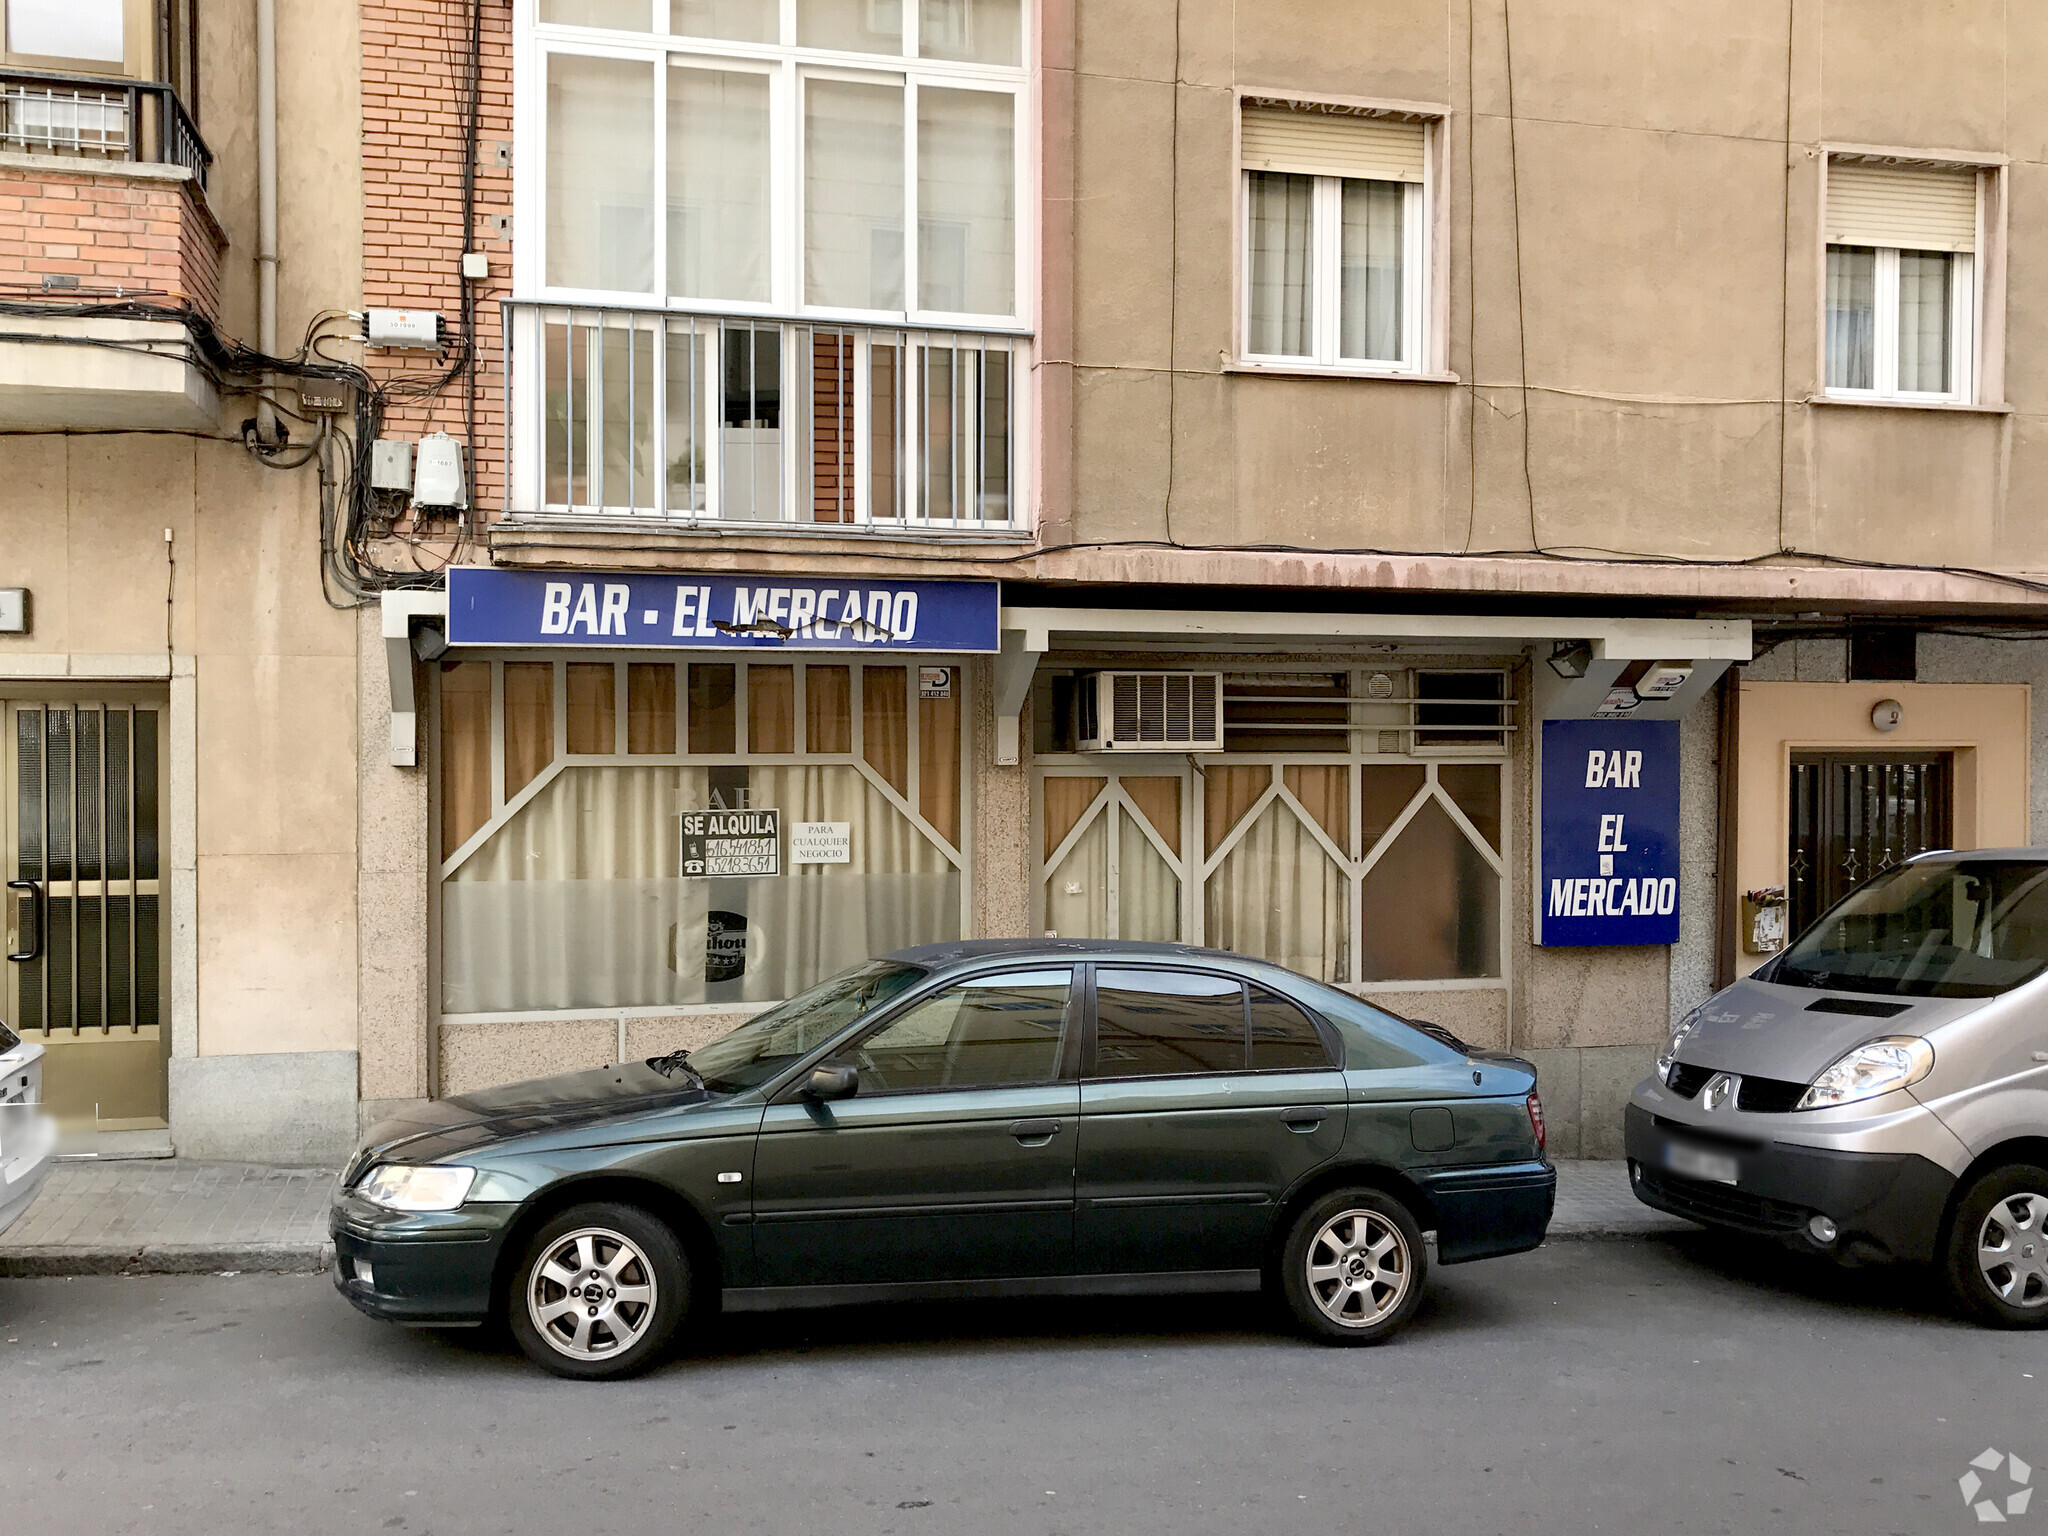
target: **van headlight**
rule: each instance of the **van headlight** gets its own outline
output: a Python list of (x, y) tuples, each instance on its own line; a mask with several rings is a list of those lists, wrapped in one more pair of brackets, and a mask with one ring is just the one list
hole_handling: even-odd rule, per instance
[(357, 1192), (366, 1200), (392, 1210), (408, 1212), (432, 1212), (453, 1210), (461, 1206), (475, 1178), (475, 1168), (455, 1165), (409, 1165), (383, 1164), (357, 1185)]
[(1677, 1052), (1685, 1039), (1697, 1028), (1702, 1009), (1695, 1008), (1685, 1016), (1673, 1031), (1666, 1046), (1656, 1058), (1654, 1070), (1659, 1081), (1669, 1085), (1670, 1071), (1675, 1062)]
[(1926, 1040), (1918, 1037), (1888, 1037), (1857, 1046), (1819, 1075), (1794, 1107), (1800, 1110), (1830, 1107), (1859, 1101), (1910, 1086), (1925, 1077), (1934, 1065), (1934, 1052)]

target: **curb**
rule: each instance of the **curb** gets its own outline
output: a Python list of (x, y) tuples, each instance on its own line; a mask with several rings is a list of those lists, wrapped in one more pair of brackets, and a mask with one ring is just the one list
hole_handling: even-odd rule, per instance
[(116, 1275), (183, 1275), (223, 1273), (302, 1274), (323, 1273), (334, 1264), (334, 1245), (325, 1241), (314, 1243), (204, 1244), (150, 1244), (137, 1248), (113, 1248), (60, 1245), (30, 1245), (0, 1250), (0, 1278), (45, 1278)]
[(1546, 1234), (1546, 1241), (1600, 1241), (1662, 1238), (1707, 1230), (1691, 1223), (1680, 1221), (1650, 1224), (1635, 1222), (1602, 1222), (1594, 1221), (1562, 1227), (1553, 1225)]

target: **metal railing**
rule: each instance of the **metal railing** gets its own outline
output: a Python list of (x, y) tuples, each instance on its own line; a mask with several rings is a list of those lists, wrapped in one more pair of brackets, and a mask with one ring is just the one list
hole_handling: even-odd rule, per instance
[(1017, 526), (1020, 419), (1029, 339), (1015, 335), (508, 301), (506, 365), (512, 404), (510, 506), (513, 515), (958, 532), (1006, 532)]
[(167, 84), (39, 71), (0, 69), (0, 150), (96, 160), (159, 163), (184, 166), (204, 188), (213, 157), (174, 89)]

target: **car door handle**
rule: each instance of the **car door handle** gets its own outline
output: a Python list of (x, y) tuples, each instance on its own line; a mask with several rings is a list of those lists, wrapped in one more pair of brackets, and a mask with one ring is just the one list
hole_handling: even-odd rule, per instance
[(1029, 1147), (1043, 1146), (1059, 1133), (1061, 1126), (1057, 1119), (1027, 1119), (1014, 1122), (1010, 1129), (1011, 1133), (1020, 1144)]
[(1289, 1129), (1302, 1134), (1309, 1134), (1318, 1129), (1326, 1117), (1327, 1111), (1321, 1106), (1289, 1107), (1281, 1111), (1281, 1118)]

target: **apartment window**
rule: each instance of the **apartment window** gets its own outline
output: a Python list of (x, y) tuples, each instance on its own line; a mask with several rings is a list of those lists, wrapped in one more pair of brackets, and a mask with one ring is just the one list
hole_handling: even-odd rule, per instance
[(1828, 166), (1826, 223), (1825, 386), (1831, 397), (1939, 402), (1972, 400), (1976, 395), (1974, 341), (1978, 309), (1979, 173), (1975, 170), (1898, 166), (1837, 157)]
[(537, 128), (545, 140), (542, 175), (528, 194), (539, 206), (540, 251), (522, 252), (526, 274), (557, 297), (598, 295), (692, 307), (1013, 326), (1020, 316), (1019, 179), (1024, 15), (1020, 0), (797, 0), (791, 8), (755, 0), (541, 0)]
[(1016, 454), (1028, 361), (1021, 262), (1028, 247), (1016, 199), (1026, 140), (1023, 0), (540, 0), (522, 107), (543, 152), (521, 158), (521, 228), (539, 232), (514, 253), (521, 290), (544, 301), (516, 305), (511, 333), (515, 389), (513, 502), (517, 511), (696, 521), (1011, 528), (1021, 505)]
[(1244, 354), (1248, 360), (1372, 371), (1418, 371), (1424, 368), (1427, 342), (1428, 126), (1414, 118), (1250, 98), (1242, 112)]

